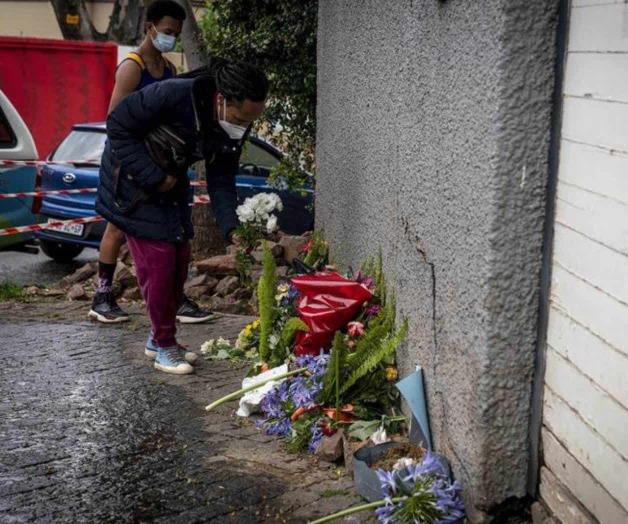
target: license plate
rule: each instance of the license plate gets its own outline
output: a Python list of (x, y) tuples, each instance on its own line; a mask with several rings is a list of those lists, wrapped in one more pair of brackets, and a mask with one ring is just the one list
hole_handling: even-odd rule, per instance
[[(82, 236), (84, 229), (84, 224), (63, 224), (59, 225), (47, 225), (46, 229), (60, 232), (75, 236)], [(54, 223), (54, 220), (49, 220), (48, 224)]]

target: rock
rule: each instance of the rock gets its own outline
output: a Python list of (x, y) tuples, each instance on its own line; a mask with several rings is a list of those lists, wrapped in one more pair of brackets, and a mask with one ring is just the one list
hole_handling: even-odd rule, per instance
[(49, 289), (43, 290), (43, 294), (46, 296), (54, 297), (58, 297), (63, 295), (66, 294), (64, 290), (56, 288), (51, 288), (53, 289)]
[(125, 289), (122, 295), (123, 298), (129, 300), (141, 300), (142, 298), (141, 290), (137, 287), (130, 287), (126, 289)]
[(128, 244), (127, 245), (126, 243), (121, 246), (119, 256), (119, 260), (123, 262), (124, 264), (131, 265), (133, 262), (132, 256), (129, 249)]
[(246, 300), (237, 300), (231, 297), (225, 297), (214, 296), (212, 299), (212, 307), (214, 311), (223, 312), (223, 313), (240, 314), (247, 313), (250, 311)]
[(234, 276), (228, 276), (219, 281), (215, 288), (215, 293), (223, 297), (228, 295), (234, 291), (239, 287), (239, 281), (238, 277)]
[[(281, 258), (284, 252), (284, 247), (279, 244), (274, 242), (266, 242), (269, 248), (275, 259)], [(261, 263), (263, 256), (263, 248), (261, 247), (251, 252), (251, 255), (257, 263)]]
[(237, 253), (240, 249), (240, 247), (234, 244), (231, 244), (226, 247), (226, 253), (229, 255), (236, 255)]
[(236, 264), (236, 258), (234, 254), (228, 254), (226, 255), (220, 255), (208, 258), (197, 262), (195, 265), (199, 272), (214, 275), (237, 275)]
[(353, 475), (353, 454), (359, 449), (368, 445), (370, 441), (367, 439), (360, 442), (350, 441), (345, 434), (343, 437), (343, 451), (344, 463), (345, 471), (349, 472), (352, 477)]
[(315, 454), (322, 460), (328, 462), (334, 462), (343, 457), (343, 439), (344, 433), (343, 429), (339, 429), (331, 436), (324, 436), (320, 442), (315, 452)]
[(196, 286), (188, 288), (185, 292), (188, 297), (194, 300), (199, 300), (211, 296), (212, 291), (212, 287), (207, 285), (199, 285), (201, 286)]
[(87, 300), (88, 298), (87, 294), (81, 284), (74, 284), (69, 290), (67, 294), (68, 299), (73, 300)]
[(122, 262), (118, 262), (114, 276), (114, 282), (119, 282), (122, 289), (130, 287), (134, 287), (138, 285), (136, 277), (133, 270)]
[(69, 288), (75, 284), (83, 282), (96, 274), (97, 271), (95, 263), (87, 263), (78, 269), (73, 273), (63, 278), (60, 283), (61, 287), (65, 288)]
[(184, 286), (185, 293), (190, 289), (198, 287), (201, 287), (206, 289), (205, 295), (211, 295), (211, 293), (215, 288), (219, 282), (219, 279), (205, 274), (200, 274), (195, 277), (188, 280)]
[(199, 274), (199, 275), (192, 278), (188, 279), (184, 285), (184, 290), (186, 290), (192, 287), (204, 285), (209, 277), (207, 274)]
[(306, 244), (307, 240), (301, 236), (293, 236), (287, 235), (281, 237), (279, 241), (279, 246), (283, 247), (283, 257), (285, 261), (289, 264), (291, 264), (293, 260), (299, 256), (299, 253), (302, 247)]
[(235, 300), (240, 300), (244, 299), (247, 300), (251, 298), (252, 297), (252, 293), (248, 288), (244, 287), (240, 287), (234, 291), (230, 294), (228, 298)]

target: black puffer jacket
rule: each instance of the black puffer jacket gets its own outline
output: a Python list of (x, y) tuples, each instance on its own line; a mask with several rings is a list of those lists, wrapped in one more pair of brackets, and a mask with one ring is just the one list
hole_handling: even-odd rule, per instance
[(148, 239), (175, 242), (193, 238), (191, 215), (189, 181), (183, 174), (173, 189), (164, 193), (156, 191), (167, 175), (150, 157), (144, 139), (149, 131), (165, 124), (184, 140), (186, 153), (185, 165), (189, 165), (198, 160), (206, 160), (208, 190), (218, 225), (225, 239), (238, 224), (236, 213), (237, 199), (235, 179), (242, 147), (246, 137), (238, 141), (230, 139), (215, 120), (212, 102), (215, 92), (215, 86), (211, 76), (200, 76), (196, 78), (177, 78), (156, 83), (126, 97), (110, 114), (107, 120), (107, 141), (101, 163), (96, 209), (104, 218), (128, 234)]

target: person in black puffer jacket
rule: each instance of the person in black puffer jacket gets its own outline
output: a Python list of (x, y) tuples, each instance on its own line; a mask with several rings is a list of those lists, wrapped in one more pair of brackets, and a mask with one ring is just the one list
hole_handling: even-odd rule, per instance
[(194, 371), (189, 363), (196, 358), (195, 354), (186, 353), (176, 341), (176, 313), (182, 296), (190, 255), (189, 241), (193, 235), (191, 215), (189, 181), (186, 173), (189, 166), (196, 161), (205, 160), (208, 190), (218, 226), (225, 238), (231, 242), (238, 223), (236, 214), (237, 198), (235, 178), (243, 145), (253, 122), (263, 111), (268, 91), (268, 82), (264, 73), (252, 65), (213, 58), (209, 66), (172, 79), (153, 84), (126, 97), (109, 115), (107, 122), (107, 139), (101, 163), (96, 209), (105, 219), (124, 231), (137, 269), (137, 276), (152, 324), (152, 332), (146, 347), (146, 354), (156, 358), (154, 367), (165, 372), (184, 374)]

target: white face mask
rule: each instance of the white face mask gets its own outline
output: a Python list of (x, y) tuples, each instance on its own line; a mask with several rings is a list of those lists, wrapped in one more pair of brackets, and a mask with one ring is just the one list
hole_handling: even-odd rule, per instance
[(219, 125), (221, 126), (224, 131), (228, 134), (230, 138), (238, 140), (242, 138), (246, 132), (248, 128), (231, 123), (226, 120), (226, 99), (223, 98), (223, 118), (218, 118)]
[(155, 49), (162, 53), (166, 53), (171, 51), (174, 49), (176, 41), (176, 37), (172, 35), (168, 35), (164, 33), (158, 32), (155, 37), (151, 36), (152, 43)]

